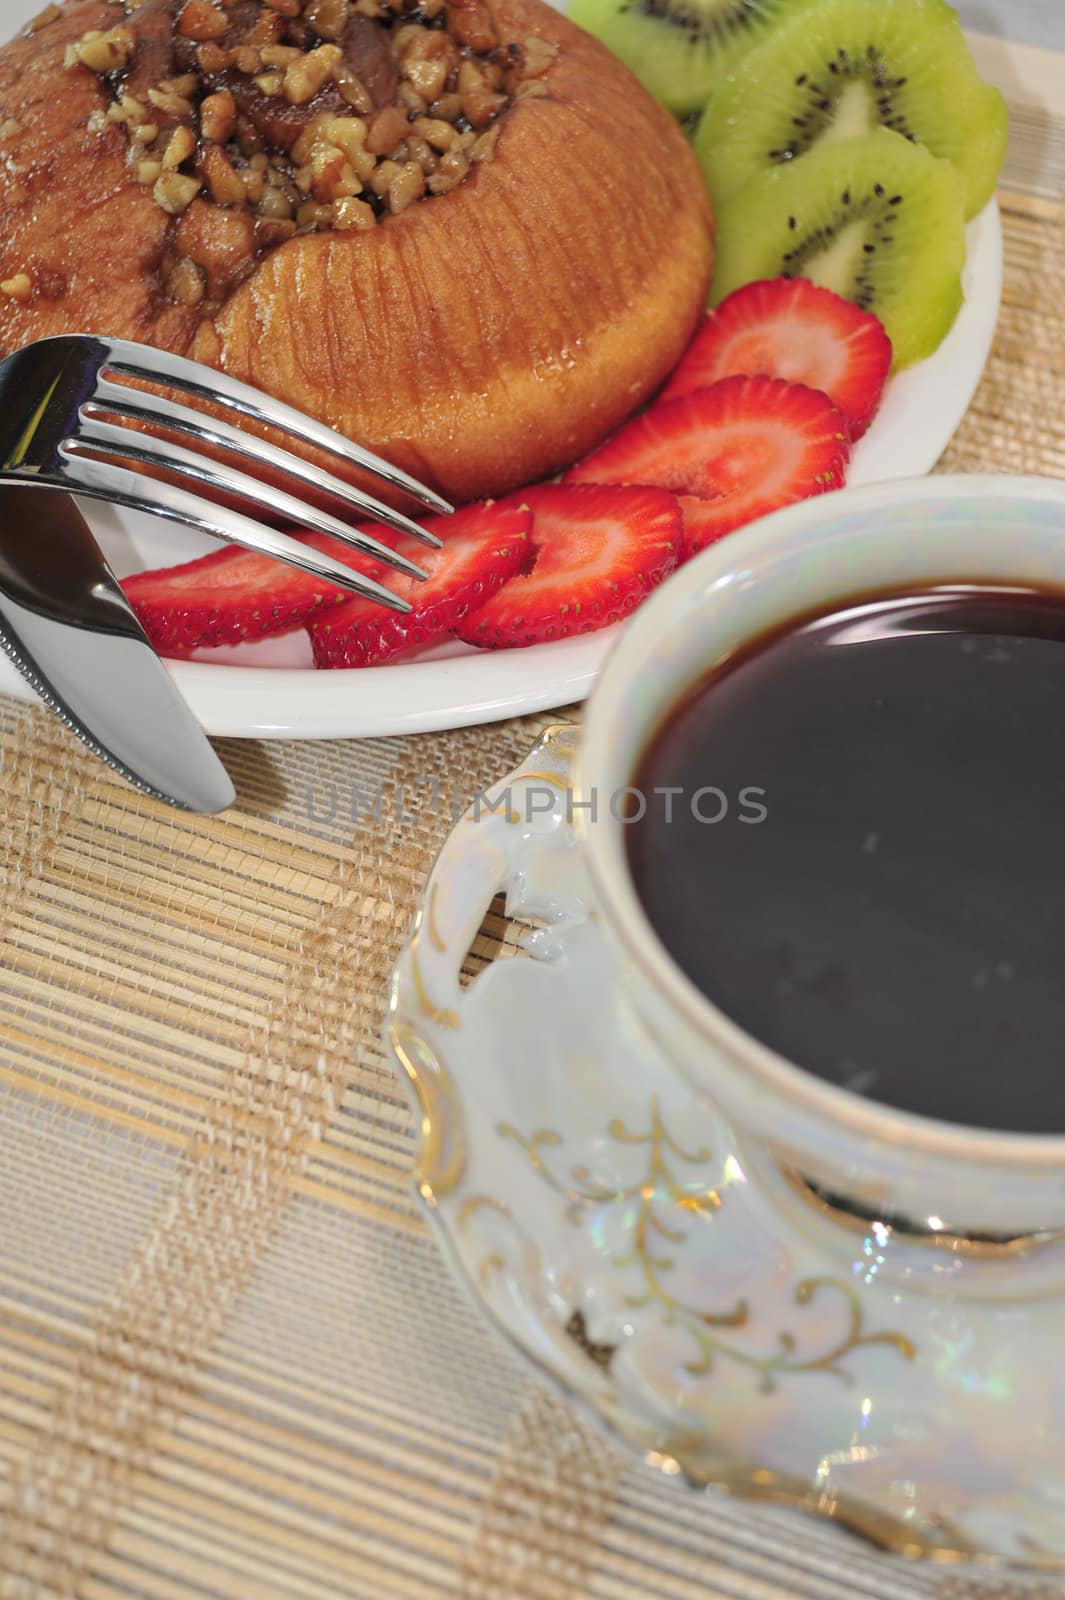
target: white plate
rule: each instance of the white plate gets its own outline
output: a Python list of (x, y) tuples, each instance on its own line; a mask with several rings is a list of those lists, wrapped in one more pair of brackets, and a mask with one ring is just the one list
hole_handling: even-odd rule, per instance
[[(405, 663), (357, 671), (314, 672), (308, 638), (303, 630), (275, 639), (211, 652), (211, 660), (167, 664), (206, 732), (217, 736), (300, 739), (387, 736), (465, 726), (575, 703), (586, 697), (617, 634), (614, 629), (523, 650), (487, 653), (452, 644)], [(950, 335), (933, 358), (892, 380), (876, 423), (855, 451), (847, 481), (853, 485), (924, 475), (935, 465), (963, 418), (979, 382), (994, 337), (1002, 285), (1002, 238), (998, 208), (993, 204), (969, 226), (965, 305)], [(210, 540), (146, 517), (85, 502), (81, 506), (118, 576), (175, 563), (218, 547)], [(33, 693), (8, 660), (0, 658), (0, 692), (30, 699)], [(37, 15), (41, 0), (8, 0), (4, 20), (13, 30)]]

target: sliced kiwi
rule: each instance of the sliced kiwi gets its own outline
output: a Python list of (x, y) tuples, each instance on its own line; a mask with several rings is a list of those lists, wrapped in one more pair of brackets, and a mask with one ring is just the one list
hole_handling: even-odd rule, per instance
[(817, 0), (781, 23), (739, 63), (731, 77), (714, 89), (694, 142), (716, 204), (721, 205), (756, 173), (788, 162), (827, 142), (865, 134), (882, 124), (954, 164), (964, 181), (966, 216), (975, 215), (992, 195), (1006, 148), (1008, 115), (1001, 94), (979, 77), (955, 11), (943, 0)]
[(961, 275), (966, 253), (962, 187), (954, 167), (898, 134), (881, 128), (864, 137), (823, 143), (804, 156), (756, 175), (719, 210), (719, 252), (712, 293), (714, 305), (745, 283), (778, 276), (806, 278), (851, 300), (880, 317), (893, 343), (895, 368), (908, 366), (934, 352), (952, 325), (963, 300)]
[(575, 0), (568, 10), (569, 17), (604, 42), (640, 79), (654, 96), (680, 117), (702, 110), (712, 89), (782, 16), (800, 11), (807, 0)]

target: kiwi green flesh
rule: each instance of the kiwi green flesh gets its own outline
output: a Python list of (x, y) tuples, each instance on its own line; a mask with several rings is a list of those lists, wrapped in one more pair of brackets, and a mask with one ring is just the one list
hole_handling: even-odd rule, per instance
[(600, 39), (636, 74), (647, 89), (679, 117), (701, 112), (711, 92), (782, 17), (798, 10), (805, 0), (575, 0), (567, 13), (570, 19)]
[(719, 212), (719, 254), (712, 295), (714, 305), (748, 282), (777, 276), (805, 277), (852, 300), (881, 319), (893, 344), (895, 368), (908, 366), (932, 353), (951, 327), (962, 302), (961, 276), (966, 248), (961, 186), (953, 167), (895, 133), (880, 129), (861, 138), (834, 142), (755, 177)]
[(872, 131), (880, 124), (952, 162), (964, 180), (966, 216), (975, 215), (991, 197), (1004, 154), (1007, 134), (1005, 105), (1000, 94), (980, 79), (954, 11), (940, 0), (820, 0), (809, 11), (785, 20), (742, 60), (732, 77), (713, 92), (694, 142), (716, 203), (721, 204), (757, 172), (802, 156), (819, 144)]

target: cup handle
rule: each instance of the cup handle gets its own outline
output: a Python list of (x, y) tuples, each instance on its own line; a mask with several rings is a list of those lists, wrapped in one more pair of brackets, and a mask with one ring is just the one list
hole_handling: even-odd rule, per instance
[(428, 879), (409, 938), (396, 964), (383, 1042), (407, 1078), (421, 1118), (422, 1146), (415, 1177), (425, 1200), (439, 1199), (460, 1181), (464, 1164), (462, 1121), (458, 1094), (447, 1069), (448, 1039), (461, 1027), (463, 964), (494, 897), (506, 886), (509, 914), (520, 917), (528, 884), (524, 868), (534, 842), (539, 860), (546, 854), (559, 864), (546, 895), (542, 883), (534, 895), (537, 919), (547, 910), (554, 921), (587, 914), (588, 905), (574, 885), (584, 883), (572, 856), (579, 849), (572, 825), (573, 768), (580, 725), (559, 724), (546, 729), (518, 770), (485, 791), (481, 791), (445, 842)]

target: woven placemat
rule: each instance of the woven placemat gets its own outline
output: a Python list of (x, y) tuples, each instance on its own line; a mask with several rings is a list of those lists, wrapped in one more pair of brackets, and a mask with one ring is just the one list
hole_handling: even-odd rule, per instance
[[(78, 1596), (88, 1600), (434, 1600), (448, 1594), (478, 1600), (795, 1600), (906, 1600), (1063, 1593), (896, 1564), (825, 1526), (691, 1491), (641, 1465), (539, 1385), (449, 1280), (411, 1191), (412, 1119), (377, 1043), (387, 976), (453, 809), (514, 766), (551, 716), (421, 738), (288, 746), (222, 743), (240, 801), (223, 819), (186, 819), (123, 788), (45, 715), (0, 701), (4, 814), (0, 822), (0, 1598)], [(1007, 265), (1004, 315), (985, 380), (943, 469), (1065, 472), (1065, 204), (1004, 192)]]

